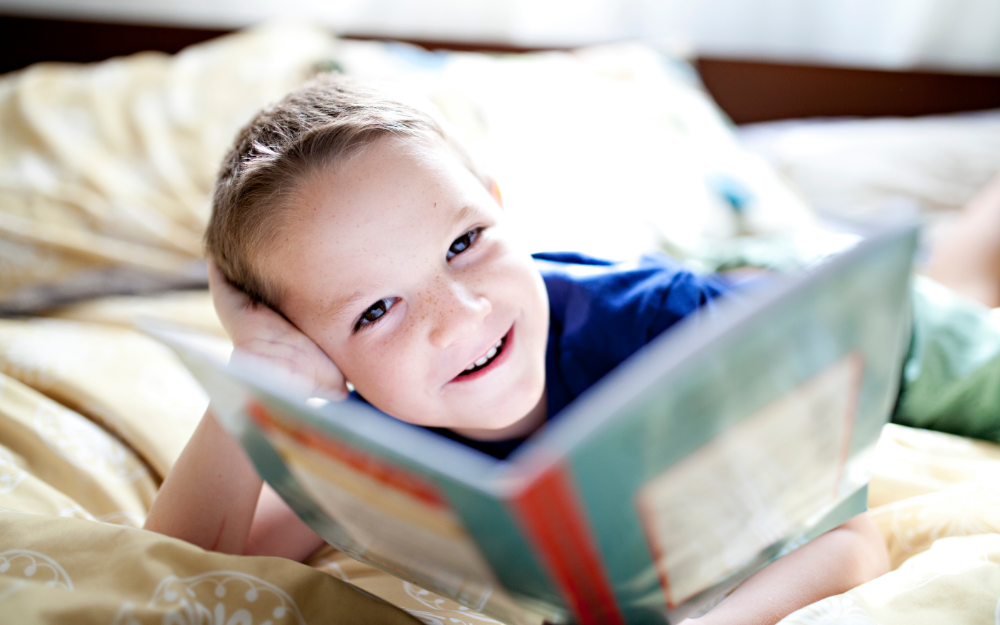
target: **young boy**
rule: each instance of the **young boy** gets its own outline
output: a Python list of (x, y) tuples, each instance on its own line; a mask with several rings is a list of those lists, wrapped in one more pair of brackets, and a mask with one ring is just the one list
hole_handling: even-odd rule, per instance
[[(429, 116), (343, 78), (325, 77), (306, 85), (260, 115), (241, 133), (219, 176), (207, 239), (211, 287), (219, 314), (236, 347), (280, 363), (316, 382), (317, 393), (342, 398), (348, 380), (370, 404), (403, 421), (439, 429), (499, 456), (534, 431), (597, 379), (672, 323), (723, 293), (727, 285), (713, 278), (696, 276), (664, 259), (647, 258), (636, 266), (613, 266), (572, 255), (537, 261), (517, 250), (506, 230), (499, 192)], [(322, 543), (261, 481), (238, 445), (207, 414), (163, 485), (145, 527), (217, 551), (304, 559)], [(759, 571), (699, 623), (773, 623), (800, 607), (873, 579), (888, 570), (887, 550), (873, 521), (863, 514)]]

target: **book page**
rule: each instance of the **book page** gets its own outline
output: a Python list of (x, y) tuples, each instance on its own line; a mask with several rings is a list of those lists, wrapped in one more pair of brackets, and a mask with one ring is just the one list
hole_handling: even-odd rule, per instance
[(286, 463), (288, 469), (301, 486), (323, 511), (338, 523), (355, 544), (351, 546), (362, 557), (382, 569), (453, 597), (473, 609), (482, 610), (488, 600), (505, 602), (498, 594), (491, 570), (445, 498), (433, 484), (419, 475), (316, 431), (291, 419), (285, 420), (277, 412), (251, 402), (247, 410)]
[(850, 442), (863, 365), (860, 355), (850, 353), (786, 394), (755, 411), (644, 485), (637, 495), (636, 505), (671, 609), (733, 572), (808, 518), (835, 501)]

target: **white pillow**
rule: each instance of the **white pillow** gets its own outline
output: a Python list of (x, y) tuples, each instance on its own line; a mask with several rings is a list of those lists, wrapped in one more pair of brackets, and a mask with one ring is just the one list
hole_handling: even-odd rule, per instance
[[(341, 40), (336, 57), (347, 73), (400, 86), (433, 102), (499, 182), (507, 209), (530, 251), (580, 251), (607, 258), (624, 259), (650, 249), (666, 247), (682, 254), (696, 252), (708, 241), (724, 239), (738, 233), (777, 233), (813, 226), (814, 218), (803, 202), (788, 190), (763, 159), (742, 148), (731, 124), (706, 93), (692, 68), (685, 61), (641, 44), (608, 45), (563, 52), (495, 55), (453, 52), (429, 52), (407, 45)], [(743, 212), (738, 218), (733, 203)]]

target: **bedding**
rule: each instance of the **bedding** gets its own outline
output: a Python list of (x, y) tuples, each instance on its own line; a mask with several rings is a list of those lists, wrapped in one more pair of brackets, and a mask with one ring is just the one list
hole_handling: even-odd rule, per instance
[(201, 255), (201, 235), (209, 214), (211, 188), (219, 162), (239, 127), (266, 103), (273, 101), (311, 75), (314, 63), (329, 58), (334, 40), (315, 29), (270, 28), (192, 47), (173, 57), (158, 53), (143, 53), (90, 66), (42, 63), (2, 77), (0, 92), (0, 313), (19, 314), (97, 294), (148, 292), (168, 288), (206, 285)]
[[(85, 67), (44, 65), (0, 79), (0, 307), (23, 316), (0, 321), (0, 620), (17, 622), (181, 623), (498, 623), (482, 615), (324, 547), (304, 565), (271, 558), (221, 555), (139, 529), (159, 485), (204, 411), (208, 399), (170, 350), (137, 329), (150, 319), (194, 326), (226, 342), (206, 291), (192, 290), (153, 295), (127, 295), (178, 284), (197, 285), (200, 234), (215, 166), (235, 130), (259, 107), (317, 70), (336, 65), (356, 74), (397, 83), (435, 106), (499, 177), (507, 206), (533, 249), (571, 248), (607, 257), (632, 256), (655, 245), (693, 257), (735, 234), (791, 234), (814, 250), (830, 242), (812, 214), (760, 158), (746, 152), (684, 64), (646, 46), (611, 46), (573, 52), (504, 56), (427, 52), (395, 44), (339, 41), (306, 26), (280, 25), (251, 30), (189, 49), (173, 58), (146, 54)], [(877, 448), (869, 505), (890, 547), (894, 571), (876, 581), (793, 613), (783, 623), (1000, 623), (1000, 446), (943, 434), (888, 425)], [(87, 294), (104, 297), (56, 307)]]
[(977, 193), (1000, 169), (1000, 109), (967, 113), (906, 118), (788, 120), (744, 125), (737, 131), (743, 144), (753, 152), (764, 157), (814, 209), (833, 219), (875, 222), (888, 219), (919, 218), (923, 223), (928, 249), (948, 227), (951, 217)]

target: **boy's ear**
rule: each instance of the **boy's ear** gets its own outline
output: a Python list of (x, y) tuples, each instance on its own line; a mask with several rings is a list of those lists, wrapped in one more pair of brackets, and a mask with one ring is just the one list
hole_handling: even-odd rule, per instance
[(495, 199), (499, 206), (503, 209), (503, 202), (499, 186), (496, 180), (490, 176), (486, 176), (486, 185), (489, 190), (491, 196)]

